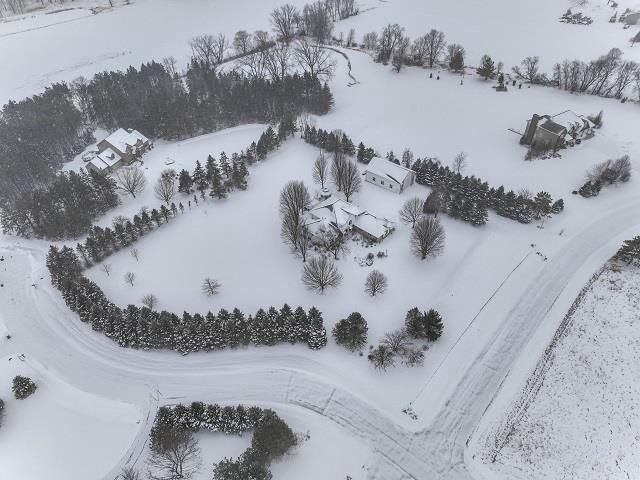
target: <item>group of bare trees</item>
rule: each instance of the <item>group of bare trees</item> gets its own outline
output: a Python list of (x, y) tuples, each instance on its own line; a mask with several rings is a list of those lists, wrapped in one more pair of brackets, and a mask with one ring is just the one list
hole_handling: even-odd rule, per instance
[(352, 196), (360, 190), (362, 182), (360, 173), (355, 162), (351, 160), (342, 152), (335, 152), (333, 158), (329, 173), (332, 181), (338, 191), (344, 193), (347, 203)]
[(450, 67), (454, 70), (460, 70), (463, 66), (465, 52), (461, 45), (455, 44), (447, 45), (444, 32), (434, 29), (412, 41), (404, 32), (404, 28), (397, 24), (388, 24), (379, 35), (375, 32), (366, 33), (362, 40), (363, 47), (368, 50), (376, 51), (376, 61), (387, 64), (390, 60), (396, 70), (400, 71), (405, 64), (433, 67), (439, 64), (441, 60), (446, 59)]
[[(622, 51), (614, 47), (607, 53), (594, 60), (587, 62), (566, 59), (560, 63), (555, 64), (551, 81), (559, 88), (573, 92), (583, 92), (606, 97), (622, 98), (629, 87), (635, 83), (640, 87), (640, 64), (631, 60), (624, 60)], [(543, 81), (547, 78), (543, 75), (538, 75)]]
[(271, 39), (268, 35), (252, 42), (256, 44), (250, 48), (249, 54), (242, 56), (238, 59), (239, 65), (247, 74), (256, 79), (270, 78), (277, 81), (281, 80), (293, 72), (296, 68), (308, 74), (314, 78), (327, 79), (332, 77), (335, 69), (336, 63), (329, 50), (306, 38), (301, 38), (292, 42), (277, 42)]
[[(435, 211), (420, 198), (415, 197), (407, 200), (403, 205), (399, 213), (400, 220), (406, 225), (410, 225), (412, 229), (410, 239), (410, 244), (412, 253), (422, 260), (440, 255), (444, 249), (445, 241), (445, 232), (437, 216), (437, 208)], [(428, 213), (436, 213), (432, 216)]]

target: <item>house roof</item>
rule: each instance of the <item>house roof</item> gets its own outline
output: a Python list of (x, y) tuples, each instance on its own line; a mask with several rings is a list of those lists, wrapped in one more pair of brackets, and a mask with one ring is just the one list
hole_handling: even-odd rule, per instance
[(127, 147), (131, 147), (135, 152), (136, 145), (139, 141), (145, 143), (149, 141), (145, 136), (138, 131), (133, 129), (128, 131), (122, 128), (120, 128), (111, 134), (104, 140), (117, 149), (122, 152), (127, 152)]
[(333, 226), (341, 230), (345, 227), (349, 227), (349, 221), (352, 220), (354, 226), (376, 238), (381, 238), (385, 236), (392, 227), (392, 223), (388, 220), (365, 210), (354, 204), (345, 201), (333, 196), (320, 202), (309, 210), (309, 215), (312, 219), (307, 222), (307, 226), (314, 227), (325, 227)]
[(575, 126), (581, 128), (589, 125), (590, 121), (584, 117), (577, 114), (571, 110), (567, 110), (551, 117), (554, 122), (567, 128), (567, 130), (571, 130)]
[(539, 126), (542, 128), (552, 133), (557, 135), (561, 135), (565, 133), (567, 129), (564, 126), (557, 123), (551, 120), (548, 120)]
[(364, 212), (360, 207), (333, 196), (315, 205), (311, 210), (310, 208), (310, 214), (314, 219), (319, 220), (326, 224), (329, 223), (334, 223), (338, 228), (342, 228), (348, 224), (350, 217), (359, 215)]
[(384, 218), (378, 217), (369, 212), (365, 212), (354, 220), (354, 226), (367, 233), (373, 237), (378, 239), (384, 237), (392, 227), (391, 222)]
[(102, 170), (112, 167), (118, 163), (122, 158), (122, 157), (111, 148), (107, 148), (102, 152), (98, 153), (89, 163), (97, 169)]
[(366, 167), (365, 171), (383, 177), (387, 178), (399, 184), (401, 184), (412, 171), (409, 169), (388, 160), (378, 157), (374, 157)]

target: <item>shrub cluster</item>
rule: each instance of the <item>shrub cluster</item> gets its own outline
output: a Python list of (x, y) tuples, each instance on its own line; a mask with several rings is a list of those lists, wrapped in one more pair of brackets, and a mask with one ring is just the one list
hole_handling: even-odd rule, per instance
[(598, 196), (603, 185), (610, 185), (618, 183), (623, 183), (629, 181), (631, 177), (631, 163), (628, 154), (616, 159), (609, 159), (596, 165), (586, 173), (587, 181), (578, 191), (580, 195), (586, 198)]
[(16, 399), (25, 399), (34, 393), (37, 389), (37, 385), (30, 378), (18, 375), (13, 380), (12, 390)]
[(226, 458), (214, 466), (214, 480), (266, 479), (271, 478), (269, 467), (270, 463), (288, 453), (297, 443), (297, 438), (291, 429), (274, 411), (257, 407), (231, 406), (221, 406), (217, 404), (204, 404), (200, 402), (194, 402), (190, 406), (180, 405), (172, 407), (160, 407), (150, 434), (151, 448), (161, 438), (163, 429), (172, 428), (182, 428), (194, 431), (202, 429), (229, 434), (240, 434), (253, 430), (251, 446), (236, 460)]
[(166, 311), (158, 312), (145, 307), (130, 305), (123, 309), (108, 300), (98, 285), (82, 275), (82, 265), (74, 251), (66, 246), (59, 249), (52, 245), (46, 260), (53, 285), (60, 290), (68, 307), (79, 315), (82, 321), (90, 324), (94, 330), (100, 331), (123, 347), (148, 349), (155, 348), (171, 349), (183, 353), (249, 345), (274, 345), (278, 343), (306, 343), (312, 350), (326, 346), (327, 339), (321, 313), (313, 306), (307, 313), (301, 306), (293, 310), (286, 303), (279, 311), (273, 307), (261, 309), (253, 316), (247, 317), (237, 308), (230, 312), (223, 309), (216, 315), (210, 312), (205, 315), (184, 313), (180, 316)]

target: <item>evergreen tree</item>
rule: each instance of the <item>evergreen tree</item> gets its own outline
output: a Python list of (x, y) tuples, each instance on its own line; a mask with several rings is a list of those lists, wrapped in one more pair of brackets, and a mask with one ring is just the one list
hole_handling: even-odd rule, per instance
[(207, 187), (208, 183), (207, 179), (207, 175), (202, 167), (200, 161), (196, 161), (196, 166), (193, 173), (191, 177), (192, 179), (192, 183), (198, 191), (203, 192)]
[(314, 307), (311, 308), (308, 313), (309, 328), (308, 333), (308, 339), (307, 343), (310, 348), (315, 349), (319, 349), (325, 346), (327, 342), (326, 331), (324, 327), (321, 313)]
[(184, 169), (182, 169), (179, 175), (179, 180), (178, 191), (187, 194), (191, 193), (191, 188), (193, 184), (193, 181), (188, 171)]
[(624, 241), (623, 245), (617, 252), (615, 257), (623, 261), (628, 264), (640, 265), (640, 236), (637, 236), (629, 240)]
[(495, 76), (496, 70), (495, 64), (493, 60), (492, 60), (490, 56), (485, 54), (481, 57), (480, 65), (477, 69), (478, 75), (482, 76), (486, 80)]
[(226, 198), (227, 190), (222, 177), (220, 170), (214, 162), (212, 162), (210, 170), (211, 174), (211, 187), (210, 196), (220, 199)]
[(443, 326), (442, 319), (439, 313), (435, 309), (430, 309), (425, 315), (426, 337), (428, 340), (433, 341), (437, 340), (441, 335), (443, 330)]
[(353, 312), (348, 317), (337, 322), (332, 331), (332, 334), (337, 344), (342, 346), (351, 351), (359, 350), (366, 345), (367, 339), (367, 333), (368, 329), (366, 321), (359, 312)]

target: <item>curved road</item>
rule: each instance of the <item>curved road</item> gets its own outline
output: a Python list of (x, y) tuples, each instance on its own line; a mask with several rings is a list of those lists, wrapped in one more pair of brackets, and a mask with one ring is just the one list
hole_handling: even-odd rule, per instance
[[(172, 352), (144, 352), (120, 348), (78, 321), (63, 303), (59, 293), (50, 287), (44, 266), (45, 247), (7, 247), (0, 251), (23, 275), (21, 281), (5, 286), (16, 301), (0, 314), (15, 339), (2, 343), (2, 354), (21, 352), (34, 356), (48, 368), (60, 373), (66, 381), (81, 389), (107, 397), (131, 402), (148, 411), (146, 417), (152, 421), (154, 409), (161, 404), (198, 400), (215, 401), (285, 403), (301, 407), (326, 417), (371, 445), (375, 455), (369, 471), (369, 477), (387, 480), (410, 478), (417, 479), (463, 479), (472, 477), (464, 461), (465, 446), (519, 353), (546, 316), (570, 280), (585, 262), (598, 251), (598, 263), (604, 263), (618, 246), (610, 240), (639, 223), (640, 199), (622, 208), (608, 212), (595, 220), (572, 239), (546, 263), (538, 277), (529, 282), (531, 286), (505, 315), (501, 326), (459, 381), (445, 408), (436, 415), (432, 425), (417, 434), (407, 430), (343, 385), (337, 384), (340, 374), (289, 347), (203, 354), (181, 357)], [(144, 446), (149, 425), (147, 421), (121, 464), (135, 460)], [(120, 469), (119, 464), (107, 478), (114, 478)]]

